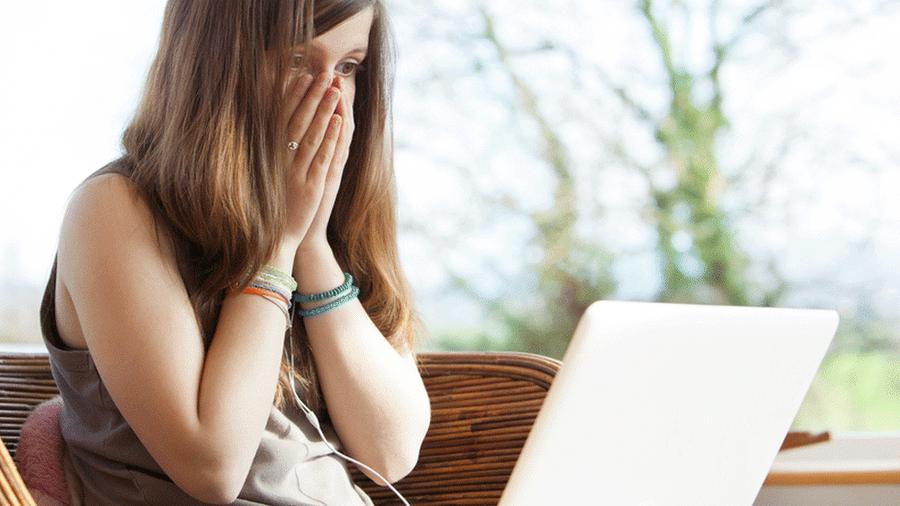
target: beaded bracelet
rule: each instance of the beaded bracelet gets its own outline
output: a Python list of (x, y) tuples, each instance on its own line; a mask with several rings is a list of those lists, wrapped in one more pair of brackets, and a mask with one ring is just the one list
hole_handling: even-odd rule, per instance
[(267, 264), (262, 267), (261, 271), (255, 276), (264, 280), (269, 280), (282, 282), (290, 291), (296, 290), (297, 287), (297, 283), (291, 275), (270, 265)]
[(344, 272), (344, 283), (336, 288), (323, 292), (308, 295), (302, 294), (298, 292), (294, 294), (293, 299), (294, 302), (313, 302), (322, 300), (347, 293), (349, 289), (353, 286), (353, 278), (351, 274), (347, 272)]
[(359, 288), (354, 285), (351, 287), (350, 292), (337, 299), (318, 307), (308, 310), (300, 309), (300, 316), (307, 318), (319, 315), (332, 310), (357, 297), (359, 293)]
[(296, 285), (288, 280), (284, 278), (274, 276), (260, 273), (254, 277), (254, 281), (269, 283), (284, 287), (285, 290), (289, 291), (293, 291), (296, 289)]

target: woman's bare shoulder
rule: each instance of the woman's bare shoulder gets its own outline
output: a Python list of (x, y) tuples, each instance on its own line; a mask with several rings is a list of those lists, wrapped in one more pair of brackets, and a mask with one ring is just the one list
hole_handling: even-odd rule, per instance
[[(80, 183), (72, 192), (67, 203), (59, 239), (61, 253), (75, 242), (87, 241), (114, 242), (130, 238), (135, 239), (150, 237), (161, 239), (165, 237), (164, 229), (156, 230), (155, 221), (152, 211), (135, 184), (125, 175), (113, 172), (93, 176)], [(168, 243), (156, 244), (162, 254), (169, 252)]]
[(138, 255), (162, 267), (174, 275), (175, 267), (174, 248), (163, 227), (157, 227), (152, 211), (135, 184), (127, 176), (117, 173), (105, 173), (88, 178), (77, 186), (70, 195), (61, 226), (57, 253), (58, 277), (67, 291), (76, 276), (92, 275), (97, 266), (97, 255), (103, 255), (110, 261), (124, 261), (123, 255)]
[(129, 178), (122, 174), (113, 172), (93, 176), (81, 182), (71, 193), (66, 210), (66, 216), (81, 213), (108, 213), (114, 211), (143, 214), (147, 207), (136, 186)]

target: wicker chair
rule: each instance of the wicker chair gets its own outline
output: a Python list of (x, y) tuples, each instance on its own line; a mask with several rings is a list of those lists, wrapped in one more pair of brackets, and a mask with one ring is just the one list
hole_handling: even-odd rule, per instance
[[(561, 364), (558, 360), (534, 354), (511, 352), (437, 352), (420, 354), (420, 369), (431, 400), (432, 412), (431, 426), (421, 449), (417, 468), (394, 486), (413, 504), (444, 505), (496, 505), (550, 385)], [(34, 407), (59, 393), (49, 369), (48, 354), (0, 353), (0, 436), (5, 444), (0, 446), (0, 505), (34, 505), (33, 499), (24, 485), (13, 460), (24, 420)], [(378, 505), (400, 503), (389, 489), (377, 486), (352, 464), (350, 470), (354, 480), (361, 485)]]

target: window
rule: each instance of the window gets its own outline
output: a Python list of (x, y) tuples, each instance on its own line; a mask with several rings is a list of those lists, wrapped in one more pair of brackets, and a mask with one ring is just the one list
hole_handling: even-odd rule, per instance
[[(900, 11), (894, 3), (869, 1), (779, 7), (779, 2), (652, 2), (647, 10), (632, 2), (543, 1), (509, 2), (425, 2), (398, 0), (389, 3), (399, 50), (394, 120), (403, 260), (433, 340), (424, 343), (429, 349), (517, 349), (561, 357), (580, 310), (598, 298), (836, 308), (843, 318), (836, 340), (797, 418), (796, 429), (885, 431), (900, 430), (900, 279), (897, 275), (900, 173), (894, 168), (900, 159), (893, 133), (900, 129), (896, 108), (900, 63), (883, 48), (897, 46)], [(7, 72), (0, 82), (0, 161), (7, 183), (0, 186), (0, 341), (40, 345), (37, 310), (50, 267), (66, 198), (79, 181), (117, 155), (119, 135), (133, 110), (156, 45), (164, 1), (131, 5), (57, 5), (51, 18), (24, 2), (0, 21), (0, 42), (8, 51)], [(100, 23), (113, 7), (120, 23)]]

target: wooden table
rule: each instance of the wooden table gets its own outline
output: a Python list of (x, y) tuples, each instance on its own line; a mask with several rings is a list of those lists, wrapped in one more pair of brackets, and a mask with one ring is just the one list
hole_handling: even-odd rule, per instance
[(795, 505), (799, 504), (840, 505), (852, 504), (856, 506), (900, 504), (900, 432), (887, 434), (848, 433), (833, 434), (829, 441), (783, 450), (778, 454), (755, 504), (759, 506)]

